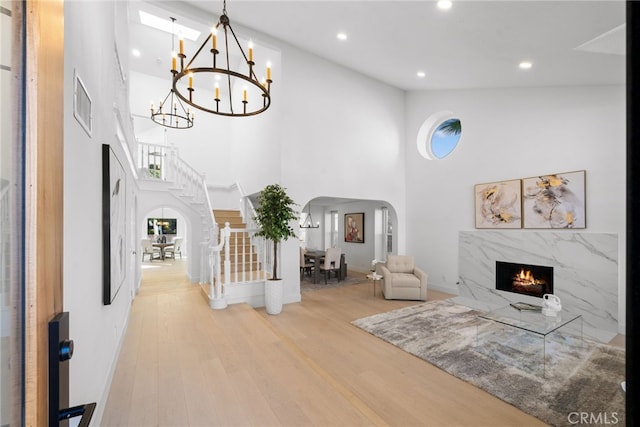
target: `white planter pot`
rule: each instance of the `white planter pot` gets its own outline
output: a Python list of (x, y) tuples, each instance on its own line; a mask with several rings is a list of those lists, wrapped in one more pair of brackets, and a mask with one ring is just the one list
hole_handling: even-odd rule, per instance
[(265, 286), (265, 301), (266, 311), (268, 314), (275, 315), (279, 314), (282, 310), (283, 302), (283, 282), (280, 278), (280, 280), (267, 280)]

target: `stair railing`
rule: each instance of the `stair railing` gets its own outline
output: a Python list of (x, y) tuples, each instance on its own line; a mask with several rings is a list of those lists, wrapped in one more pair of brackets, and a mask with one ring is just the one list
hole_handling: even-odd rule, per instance
[(240, 196), (240, 208), (243, 221), (247, 226), (249, 228), (258, 228), (257, 224), (256, 224), (254, 219), (256, 215), (255, 209), (251, 200), (246, 194), (240, 183), (236, 182), (235, 185), (239, 192)]
[(254, 235), (260, 230), (259, 226), (255, 221), (256, 213), (255, 208), (250, 198), (246, 194), (240, 183), (236, 182), (236, 187), (237, 187), (241, 197), (241, 213), (243, 220), (246, 225), (251, 237), (251, 246), (257, 248), (258, 259), (259, 259), (265, 274), (262, 275), (262, 279), (269, 278), (271, 275), (272, 268), (271, 261), (272, 257), (270, 255), (272, 249), (270, 245), (269, 246), (264, 238)]
[(173, 182), (175, 186), (183, 191), (183, 197), (188, 198), (191, 203), (205, 204), (208, 200), (208, 191), (206, 185), (205, 175), (200, 173), (179, 157), (177, 149), (172, 149), (169, 153), (169, 160), (167, 163), (167, 180)]
[[(265, 240), (254, 235), (260, 230), (245, 228), (231, 228), (229, 231), (229, 239), (228, 244), (225, 244), (225, 276), (226, 284), (233, 284), (264, 280), (266, 278), (265, 271)], [(229, 268), (227, 269), (226, 261), (229, 261)], [(227, 270), (231, 275), (226, 277)]]
[(220, 237), (218, 245), (208, 247), (209, 270), (212, 277), (209, 286), (209, 290), (208, 294), (210, 302), (210, 307), (216, 309), (221, 309), (226, 308), (227, 304), (226, 299), (226, 289), (225, 284), (230, 282), (228, 278), (230, 267), (228, 259), (225, 259), (224, 265), (225, 275), (224, 281), (221, 276), (221, 251), (223, 247), (228, 246), (230, 230), (229, 223), (225, 222), (225, 227), (220, 230)]
[(138, 178), (146, 180), (166, 180), (165, 173), (165, 161), (166, 155), (170, 147), (165, 145), (145, 143), (138, 143), (138, 151), (137, 155), (138, 165)]

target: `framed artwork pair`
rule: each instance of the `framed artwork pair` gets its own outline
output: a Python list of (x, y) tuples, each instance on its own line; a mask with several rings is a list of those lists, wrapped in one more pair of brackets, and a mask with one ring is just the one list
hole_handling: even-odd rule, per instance
[(474, 185), (475, 209), (475, 228), (510, 229), (528, 228), (535, 229), (582, 229), (586, 228), (585, 178), (586, 172), (582, 170), (572, 172), (560, 173), (520, 179), (480, 184)]

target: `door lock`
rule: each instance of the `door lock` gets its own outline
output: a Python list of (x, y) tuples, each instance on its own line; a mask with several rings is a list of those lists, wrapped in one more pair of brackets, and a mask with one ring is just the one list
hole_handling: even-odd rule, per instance
[(69, 361), (72, 357), (74, 352), (74, 341), (69, 338), (69, 312), (63, 312), (56, 315), (49, 323), (49, 392), (49, 427), (68, 426), (68, 419), (80, 416), (79, 427), (88, 427), (97, 403), (92, 403), (69, 407)]

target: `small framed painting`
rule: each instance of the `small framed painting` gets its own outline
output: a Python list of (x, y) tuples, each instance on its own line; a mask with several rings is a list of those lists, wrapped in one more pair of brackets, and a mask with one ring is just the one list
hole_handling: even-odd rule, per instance
[(475, 228), (481, 228), (510, 229), (518, 229), (522, 227), (522, 215), (521, 180), (517, 179), (516, 180), (502, 181), (474, 185), (475, 205)]
[(524, 228), (547, 229), (560, 229), (564, 228), (581, 229), (586, 228), (585, 179), (585, 170), (545, 175), (523, 179), (523, 208)]
[(365, 243), (364, 232), (364, 213), (349, 213), (344, 215), (344, 233), (345, 237), (343, 241), (351, 243)]

